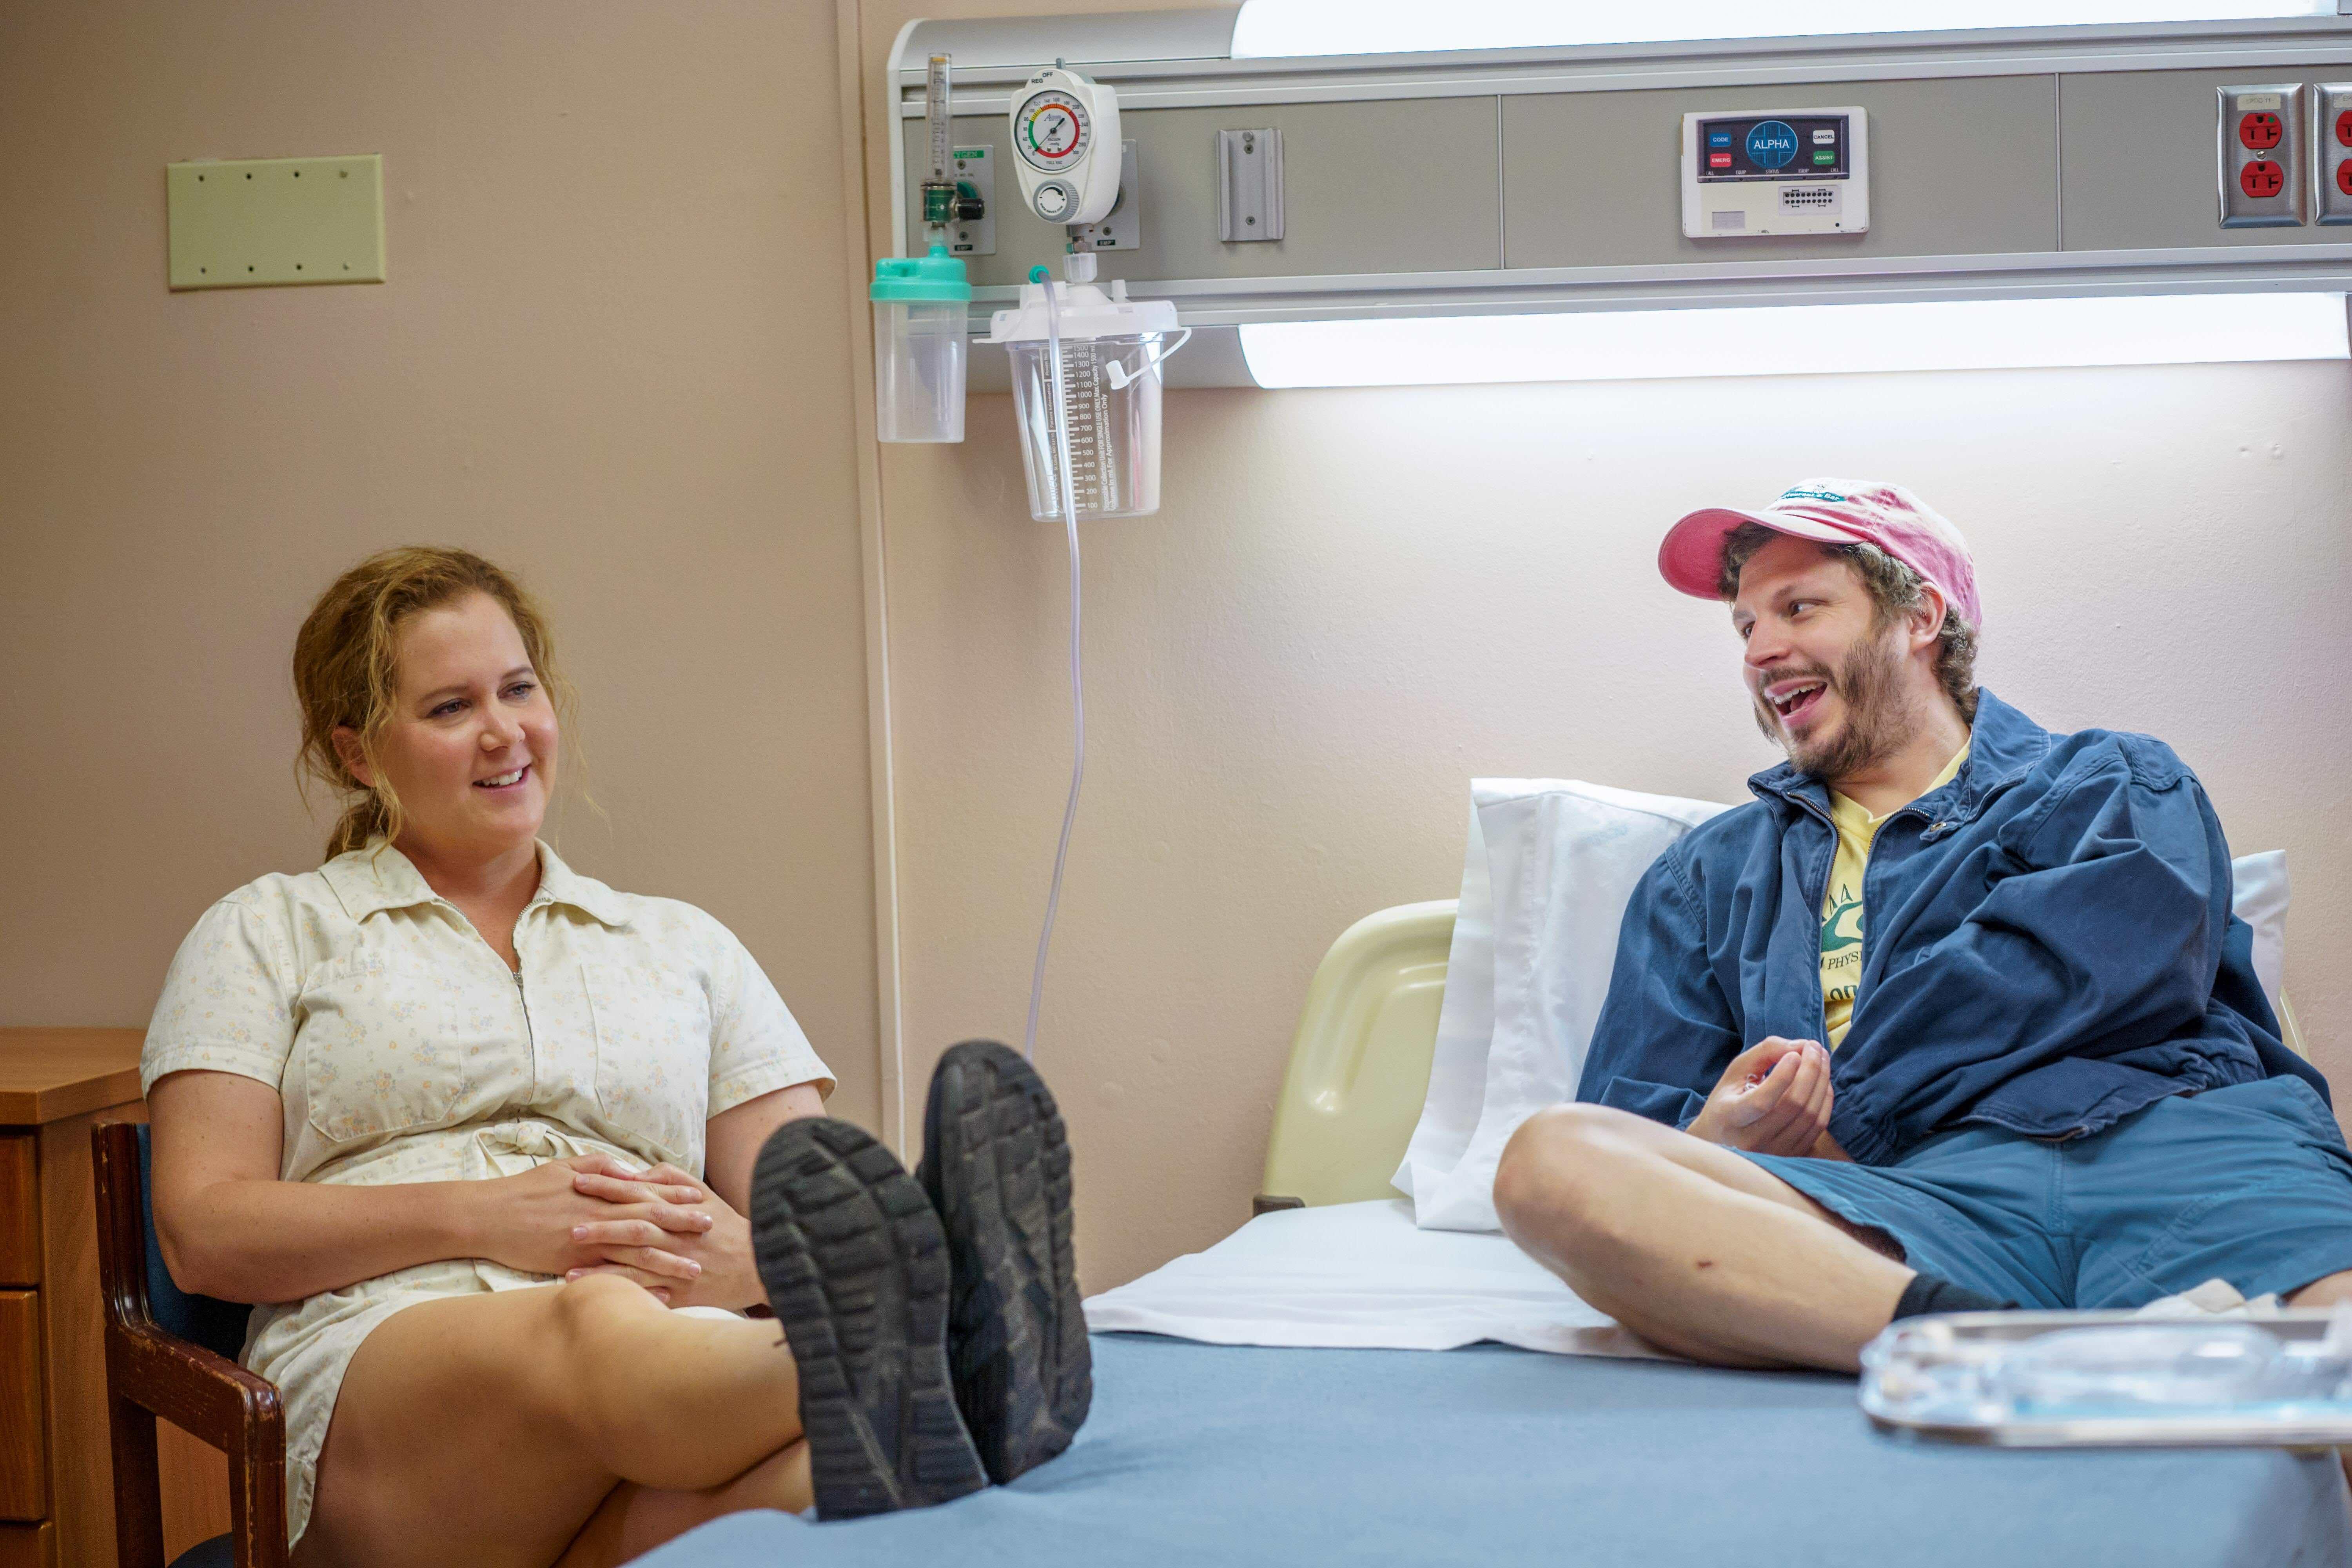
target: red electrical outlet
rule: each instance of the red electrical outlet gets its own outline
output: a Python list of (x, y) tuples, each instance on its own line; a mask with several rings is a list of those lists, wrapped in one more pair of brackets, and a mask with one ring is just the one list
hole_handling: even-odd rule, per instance
[(2259, 152), (2265, 152), (2277, 147), (2284, 136), (2284, 123), (2279, 114), (2267, 111), (2256, 111), (2242, 115), (2239, 127), (2240, 140), (2246, 148)]
[(2281, 165), (2273, 161), (2260, 160), (2249, 163), (2241, 171), (2240, 181), (2242, 189), (2247, 195), (2258, 199), (2274, 197), (2282, 192), (2285, 183)]
[(2338, 163), (2336, 178), (2339, 190), (2348, 195), (2352, 195), (2352, 159), (2347, 159)]
[(2338, 115), (2336, 124), (2336, 135), (2340, 144), (2352, 148), (2352, 110), (2347, 110)]

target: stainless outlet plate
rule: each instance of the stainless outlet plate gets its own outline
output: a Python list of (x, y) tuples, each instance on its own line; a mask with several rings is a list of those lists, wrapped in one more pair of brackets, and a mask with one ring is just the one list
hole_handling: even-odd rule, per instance
[(2315, 109), (2310, 145), (2315, 222), (2324, 225), (2352, 225), (2352, 194), (2345, 188), (2352, 180), (2352, 139), (2339, 132), (2339, 122), (2351, 131), (2352, 127), (2352, 82), (2318, 84), (2311, 89)]
[[(2305, 87), (2293, 82), (2218, 88), (2217, 156), (2221, 227), (2228, 228), (2297, 226), (2308, 222), (2308, 173), (2304, 143), (2307, 130)], [(2275, 147), (2261, 150), (2248, 149), (2240, 136), (2241, 122), (2250, 114), (2277, 115), (2282, 136)], [(2244, 183), (2249, 168), (2275, 165), (2275, 195), (2251, 195)]]
[(1220, 130), (1217, 136), (1220, 241), (1224, 242), (1279, 241), (1285, 237), (1282, 136), (1280, 128)]

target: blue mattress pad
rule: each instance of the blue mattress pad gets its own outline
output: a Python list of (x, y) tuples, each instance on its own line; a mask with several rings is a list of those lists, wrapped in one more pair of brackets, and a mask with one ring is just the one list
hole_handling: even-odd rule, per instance
[(1822, 1374), (1719, 1371), (1675, 1363), (1538, 1354), (1488, 1345), (1451, 1352), (1227, 1348), (1137, 1335), (1097, 1335), (1095, 1413), (1069, 1453), (1013, 1483), (929, 1510), (824, 1525), (770, 1511), (717, 1520), (641, 1560), (658, 1568), (816, 1568), (835, 1564), (1131, 1568), (1202, 1564), (1657, 1564), (1668, 1568), (1939, 1568), (2337, 1564), (2352, 1561), (2352, 1519), (2336, 1456), (2268, 1450), (2011, 1451), (1909, 1442), (1875, 1431), (1857, 1408), (1853, 1381)]

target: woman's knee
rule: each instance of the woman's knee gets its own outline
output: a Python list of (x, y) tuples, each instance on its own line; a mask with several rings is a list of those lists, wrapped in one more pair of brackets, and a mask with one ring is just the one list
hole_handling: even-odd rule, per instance
[(667, 1310), (656, 1298), (630, 1279), (609, 1274), (590, 1274), (555, 1287), (554, 1308), (557, 1332), (568, 1342), (597, 1341), (646, 1321), (647, 1313)]
[(617, 1276), (590, 1275), (556, 1289), (546, 1396), (572, 1442), (625, 1479), (660, 1489), (698, 1490), (722, 1483), (799, 1436), (795, 1405), (788, 1402), (774, 1445), (761, 1448), (757, 1434), (781, 1424), (772, 1408), (751, 1414), (740, 1426), (717, 1432), (709, 1422), (715, 1390), (752, 1380), (737, 1376), (756, 1355), (762, 1369), (792, 1365), (772, 1329), (745, 1324), (730, 1335), (723, 1325), (680, 1319), (647, 1291)]
[(660, 1301), (633, 1281), (614, 1275), (590, 1275), (554, 1287), (551, 1308), (549, 1358), (558, 1397), (571, 1405), (589, 1401), (617, 1358), (627, 1356), (649, 1323), (666, 1310)]
[(635, 1380), (618, 1373), (639, 1362), (647, 1350), (647, 1326), (667, 1309), (655, 1298), (632, 1281), (611, 1275), (589, 1275), (555, 1288), (548, 1349), (547, 1397), (571, 1431), (572, 1441), (607, 1462), (642, 1440), (649, 1413), (630, 1391)]

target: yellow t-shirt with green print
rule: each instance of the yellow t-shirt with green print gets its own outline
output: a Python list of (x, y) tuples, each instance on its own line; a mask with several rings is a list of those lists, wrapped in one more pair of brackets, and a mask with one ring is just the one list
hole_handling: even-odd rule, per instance
[[(1820, 963), (1828, 1047), (1834, 1051), (1847, 1033), (1863, 964), (1864, 924), (1863, 893), (1864, 874), (1876, 831), (1895, 812), (1877, 816), (1847, 796), (1831, 792), (1831, 816), (1839, 838), (1823, 905)], [(1969, 753), (1966, 743), (1928, 786), (1930, 792), (1954, 780)]]

